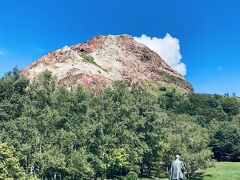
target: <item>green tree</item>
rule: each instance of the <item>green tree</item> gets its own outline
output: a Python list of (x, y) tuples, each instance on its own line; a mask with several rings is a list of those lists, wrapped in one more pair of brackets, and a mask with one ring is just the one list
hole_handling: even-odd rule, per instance
[(195, 123), (193, 123), (197, 121), (191, 117), (186, 115), (176, 115), (170, 116), (172, 121), (169, 121), (168, 127), (169, 128), (165, 129), (163, 142), (162, 147), (160, 151), (161, 157), (164, 161), (164, 163), (170, 166), (171, 162), (176, 154), (180, 154), (183, 159), (189, 176), (193, 175), (197, 169), (202, 168), (208, 167), (211, 163), (211, 158), (212, 152), (208, 146), (209, 142), (209, 138), (208, 131)]
[(84, 149), (80, 149), (77, 151), (70, 152), (72, 153), (68, 155), (67, 164), (68, 171), (70, 175), (72, 180), (77, 179), (89, 179), (94, 177), (94, 171), (92, 167), (92, 166), (89, 161), (90, 157), (89, 156)]
[(240, 130), (239, 125), (233, 122), (222, 122), (218, 123), (216, 122), (215, 124), (211, 124), (212, 130), (213, 128), (212, 137), (213, 135), (212, 139), (211, 146), (213, 149), (214, 154), (216, 159), (220, 160), (231, 161), (238, 161), (240, 156)]
[(20, 166), (19, 161), (16, 156), (15, 151), (13, 148), (14, 147), (9, 146), (5, 143), (0, 143), (0, 179), (3, 180), (9, 179), (10, 180), (22, 178), (26, 177), (26, 175), (23, 170)]
[(20, 116), (22, 112), (23, 108), (23, 104), (26, 93), (26, 88), (28, 85), (28, 80), (24, 78), (19, 75), (19, 70), (16, 68), (12, 71), (4, 75), (5, 76), (0, 79), (0, 117), (1, 121), (4, 121), (16, 118)]

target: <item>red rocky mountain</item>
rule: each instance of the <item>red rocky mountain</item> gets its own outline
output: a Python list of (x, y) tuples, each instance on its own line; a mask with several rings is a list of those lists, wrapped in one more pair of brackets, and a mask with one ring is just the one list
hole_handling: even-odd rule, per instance
[(51, 71), (56, 77), (59, 84), (64, 84), (68, 85), (73, 84), (80, 84), (93, 89), (106, 87), (116, 80), (129, 80), (135, 83), (143, 81), (148, 81), (165, 84), (169, 84), (176, 87), (190, 92), (193, 91), (192, 86), (185, 80), (183, 76), (168, 66), (166, 62), (155, 52), (144, 45), (135, 41), (131, 36), (123, 34), (125, 35), (103, 35), (97, 36), (90, 40), (82, 43), (71, 46), (66, 46), (55, 51), (51, 52), (37, 60), (25, 68), (21, 73), (22, 75), (28, 77), (31, 81), (40, 73), (46, 70)]

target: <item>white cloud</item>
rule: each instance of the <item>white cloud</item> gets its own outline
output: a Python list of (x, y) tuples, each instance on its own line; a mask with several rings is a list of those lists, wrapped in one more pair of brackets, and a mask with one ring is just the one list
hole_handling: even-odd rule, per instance
[(173, 37), (169, 34), (165, 34), (167, 35), (163, 38), (151, 37), (149, 37), (144, 34), (140, 37), (134, 37), (135, 40), (145, 45), (157, 53), (165, 60), (168, 65), (184, 76), (186, 75), (186, 70), (187, 72), (186, 66), (185, 64), (181, 62), (182, 57), (180, 51), (180, 46), (179, 41), (178, 39)]

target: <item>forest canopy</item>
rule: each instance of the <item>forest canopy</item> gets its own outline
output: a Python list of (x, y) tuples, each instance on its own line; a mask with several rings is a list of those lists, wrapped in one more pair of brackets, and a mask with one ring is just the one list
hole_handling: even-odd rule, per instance
[[(20, 75), (19, 70), (15, 69), (0, 79), (0, 149), (5, 148), (12, 160), (16, 163), (10, 178), (17, 178), (14, 176), (27, 176), (34, 179), (92, 179), (97, 177), (108, 178), (118, 178), (131, 172), (143, 177), (158, 177), (167, 173), (175, 154), (180, 154), (185, 164), (189, 176), (193, 175), (197, 169), (211, 166), (213, 159), (224, 161), (240, 161), (240, 103), (237, 97), (188, 93), (180, 93), (173, 89), (160, 88), (161, 93), (153, 95), (140, 85), (131, 86), (128, 81), (120, 81), (98, 93), (79, 86), (73, 91), (69, 91), (67, 87), (59, 86), (51, 73), (47, 71), (41, 74), (30, 84), (28, 80)], [(5, 168), (1, 164), (0, 173)]]

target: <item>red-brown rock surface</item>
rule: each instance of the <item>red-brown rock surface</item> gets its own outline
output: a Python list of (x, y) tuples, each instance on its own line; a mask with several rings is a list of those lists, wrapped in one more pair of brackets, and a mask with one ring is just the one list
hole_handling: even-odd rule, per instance
[(110, 84), (116, 80), (129, 80), (136, 82), (143, 80), (151, 80), (160, 82), (171, 83), (179, 87), (188, 91), (192, 91), (191, 85), (178, 73), (167, 65), (165, 61), (157, 54), (144, 45), (135, 41), (130, 35), (109, 35), (105, 36), (98, 36), (86, 42), (68, 47), (68, 46), (50, 53), (42, 57), (31, 64), (22, 71), (22, 75), (26, 76), (32, 80), (41, 72), (45, 70), (52, 71), (55, 76), (57, 77), (59, 84), (82, 84), (91, 88), (102, 88)]

